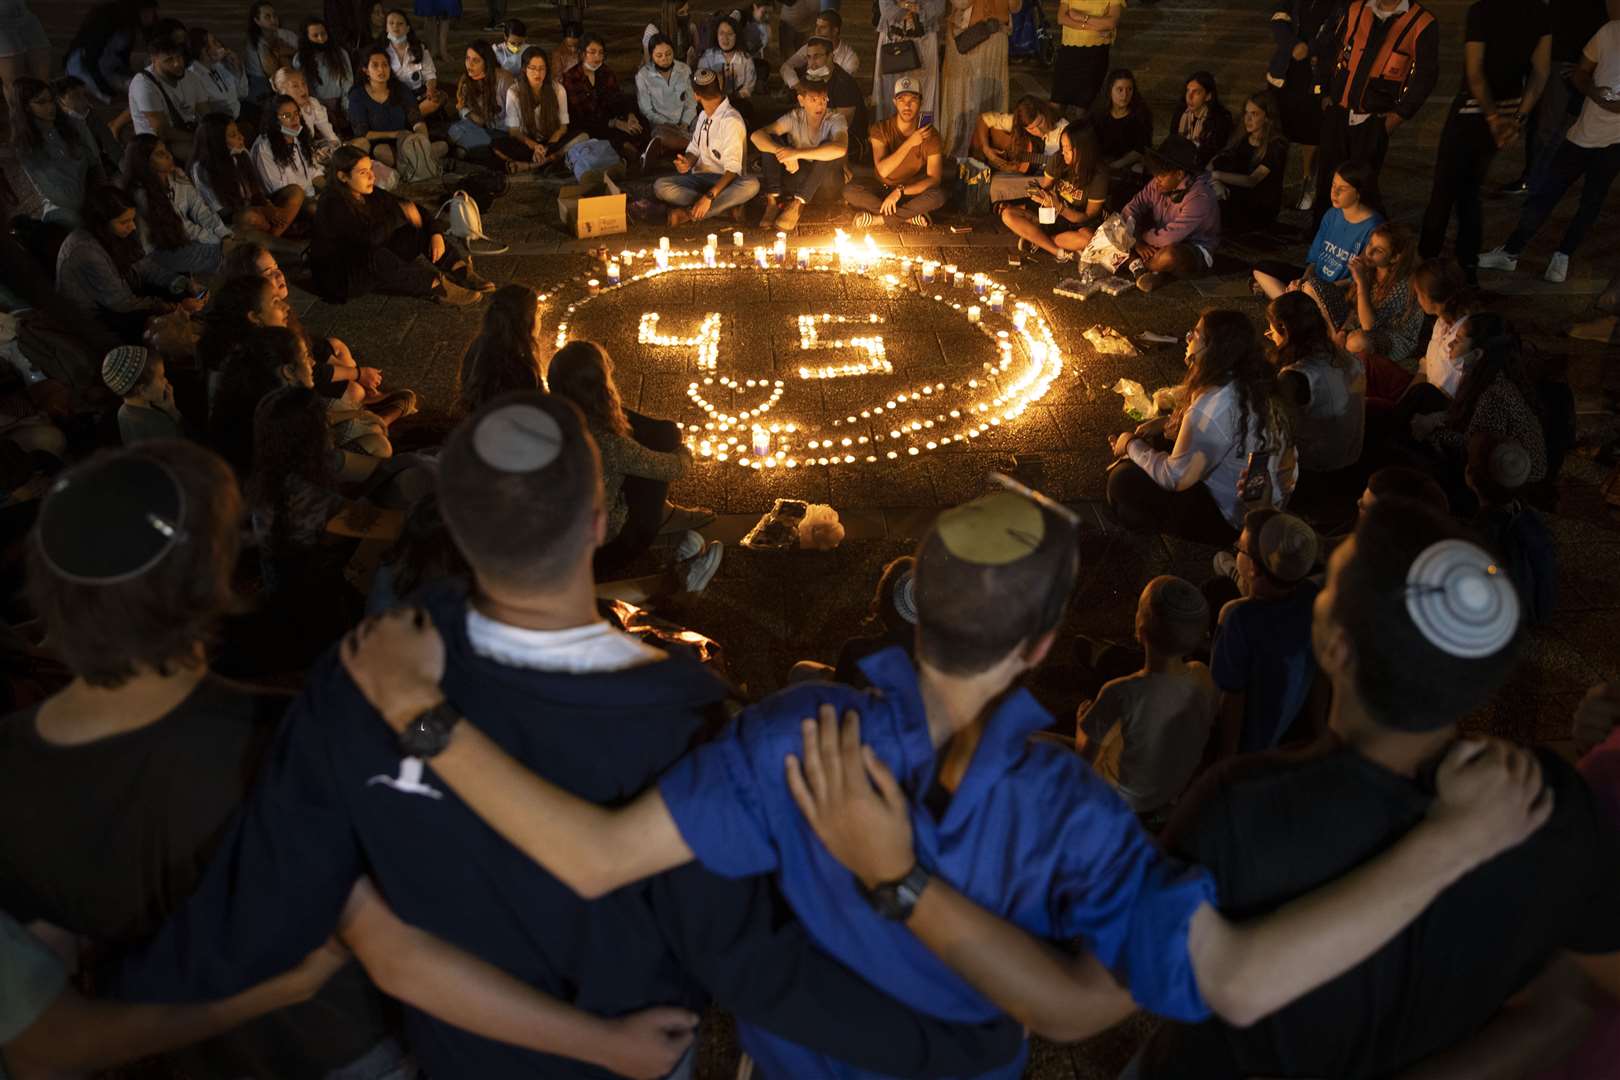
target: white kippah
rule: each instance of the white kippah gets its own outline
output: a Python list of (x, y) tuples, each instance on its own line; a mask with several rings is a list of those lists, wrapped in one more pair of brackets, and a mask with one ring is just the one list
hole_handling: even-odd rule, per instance
[(1467, 659), (1489, 657), (1511, 642), (1519, 626), (1520, 604), (1514, 584), (1481, 547), (1466, 541), (1451, 538), (1431, 545), (1415, 559), (1407, 575), (1407, 611), (1426, 640), (1449, 655)]
[(507, 473), (529, 473), (545, 468), (557, 459), (562, 449), (562, 434), (556, 419), (532, 404), (510, 404), (493, 410), (479, 421), (473, 433), (473, 446), (479, 457), (491, 467)]
[(893, 591), (893, 603), (897, 613), (907, 624), (916, 625), (918, 621), (918, 614), (915, 596), (915, 579), (913, 570), (907, 570), (900, 575)]

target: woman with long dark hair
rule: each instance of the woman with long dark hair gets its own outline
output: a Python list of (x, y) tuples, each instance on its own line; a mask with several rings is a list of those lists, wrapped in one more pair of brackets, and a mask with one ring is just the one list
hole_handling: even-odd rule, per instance
[(436, 69), (432, 53), (422, 43), (408, 17), (401, 9), (389, 9), (386, 14), (386, 40), (378, 43), (385, 49), (394, 78), (413, 95), (423, 116), (433, 116), (447, 103), (439, 88)]
[(120, 183), (138, 210), (141, 241), (149, 261), (172, 274), (198, 275), (215, 273), (220, 265), (223, 241), (232, 235), (230, 227), (223, 222), (176, 163), (166, 144), (157, 136), (145, 134), (135, 136), (125, 150)]
[[(1101, 223), (1109, 188), (1109, 174), (1101, 159), (1101, 150), (1090, 127), (1070, 124), (1061, 131), (1059, 154), (1048, 163), (1041, 178), (1030, 182), (1028, 199), (1003, 205), (1000, 215), (1002, 223), (1019, 237), (1019, 251), (1031, 244), (1063, 262), (1073, 258), (1073, 253), (1085, 249), (1097, 224)], [(1044, 208), (1054, 211), (1055, 220), (1043, 225), (1039, 211)]]
[[(300, 336), (284, 325), (255, 324), (238, 332), (225, 355), (214, 360), (217, 375), (211, 380), (207, 424), (209, 445), (237, 471), (239, 478), (246, 478), (254, 473), (254, 410), (266, 395), (283, 386), (313, 387), (313, 362)], [(323, 431), (320, 442), (326, 442), (330, 437)]]
[(65, 71), (81, 80), (92, 95), (104, 105), (126, 98), (129, 84), (134, 76), (130, 61), (133, 46), (157, 23), (158, 5), (155, 0), (109, 0), (90, 8), (66, 48)]
[(258, 171), (254, 165), (238, 123), (224, 114), (211, 114), (201, 121), (190, 171), (193, 182), (208, 205), (235, 229), (261, 233), (269, 237), (282, 237), (297, 217), (304, 198), (302, 189), (295, 189), (296, 195), (280, 191), (274, 200), (266, 193)]
[(244, 64), (248, 80), (248, 100), (256, 102), (269, 95), (272, 89), (270, 81), (277, 70), (292, 63), (298, 49), (298, 39), (292, 32), (281, 27), (275, 6), (267, 0), (255, 0), (248, 9), (247, 48)]
[(459, 418), (470, 415), (484, 404), (510, 391), (544, 389), (544, 382), (541, 374), (539, 296), (531, 286), (509, 283), (493, 293), (478, 336), (467, 348), (460, 365), (453, 411)]
[(310, 253), (315, 289), (325, 299), (336, 304), (376, 290), (461, 305), (479, 302), (482, 292), (494, 290), (494, 285), (475, 273), (471, 256), (459, 240), (442, 232), (437, 221), (413, 203), (376, 188), (370, 157), (351, 145), (337, 149), (329, 163), (326, 190), (318, 203)]
[(239, 118), (248, 90), (246, 72), (241, 58), (204, 27), (191, 27), (188, 32), (188, 49), (190, 56), (187, 71), (189, 83), (199, 88), (204, 100), (195, 106), (199, 116), (211, 111), (222, 111), (234, 119)]
[(100, 170), (97, 148), (88, 127), (59, 108), (48, 83), (23, 75), (12, 82), (12, 144), (22, 170), (43, 201), (42, 220), (71, 229), (80, 225), (80, 211), (89, 187), (105, 182)]
[[(361, 57), (364, 81), (354, 87), (349, 94), (347, 112), (354, 139), (352, 144), (391, 168), (397, 161), (396, 143), (403, 137), (414, 133), (426, 137), (428, 130), (414, 97), (392, 74), (389, 50), (378, 44), (362, 50)], [(431, 144), (434, 155), (442, 158), (448, 151), (447, 143), (435, 142)]]
[[(581, 411), (601, 454), (603, 485), (608, 518), (603, 547), (598, 550), (594, 566), (599, 580), (620, 569), (647, 550), (660, 533), (693, 530), (713, 520), (712, 511), (682, 507), (667, 501), (669, 483), (685, 474), (691, 463), (691, 452), (681, 440), (679, 429), (670, 421), (642, 416), (624, 409), (611, 358), (603, 346), (591, 341), (571, 341), (552, 356), (545, 376), (550, 392), (572, 401)], [(691, 564), (705, 566), (705, 583), (719, 562), (721, 549), (712, 542)]]
[(1150, 421), (1114, 439), (1115, 464), (1108, 473), (1107, 500), (1117, 519), (1132, 531), (1159, 532), (1216, 545), (1230, 545), (1237, 537), (1250, 505), (1284, 506), (1297, 481), (1298, 463), (1286, 415), (1274, 399), (1275, 379), (1261, 339), (1247, 315), (1235, 310), (1206, 310), (1187, 339), (1187, 377), (1178, 392), (1183, 402), (1169, 418)]
[(1151, 109), (1139, 91), (1135, 75), (1130, 69), (1120, 68), (1107, 73), (1103, 92), (1097, 96), (1090, 112), (1090, 118), (1111, 176), (1109, 203), (1111, 209), (1121, 209), (1141, 188), (1145, 180), (1144, 159), (1152, 143), (1153, 121)]
[(1249, 96), (1245, 103), (1240, 128), (1229, 144), (1212, 159), (1209, 168), (1221, 199), (1223, 235), (1235, 235), (1267, 228), (1274, 224), (1282, 207), (1284, 182), (1290, 145), (1283, 136), (1279, 105), (1275, 94), (1269, 90), (1261, 90)]
[(512, 172), (540, 168), (557, 158), (570, 126), (567, 97), (561, 86), (550, 74), (550, 63), (543, 49), (531, 46), (522, 53), (518, 78), (506, 93), (505, 123), (508, 135), (527, 151), (526, 157), (513, 153)]
[[(63, 298), (95, 318), (123, 343), (141, 344), (147, 318), (175, 310), (178, 301), (192, 311), (201, 308), (200, 302), (193, 300), (180, 301), (172, 286), (178, 283), (183, 289), (188, 279), (160, 272), (144, 257), (136, 235), (138, 227), (134, 204), (122, 190), (109, 184), (89, 190), (81, 210), (81, 223), (62, 244), (56, 261), (56, 288)], [(171, 291), (175, 302), (137, 293), (137, 289)]]
[(254, 144), (251, 156), (266, 189), (278, 206), (296, 211), (302, 209), (306, 198), (313, 199), (326, 181), (315, 162), (315, 146), (310, 130), (304, 123), (298, 102), (289, 95), (278, 94), (271, 97), (265, 105), (260, 135)]
[[(499, 63), (489, 42), (475, 41), (467, 47), (464, 63), (464, 73), (457, 84), (455, 108), (457, 118), (450, 126), (447, 133), (448, 140), (466, 155), (487, 158), (498, 152), (493, 145), (498, 140), (504, 143), (509, 140), (504, 126), (506, 94), (514, 80)], [(519, 159), (528, 160), (528, 152), (520, 146)]]
[(1219, 98), (1216, 81), (1212, 73), (1200, 69), (1187, 78), (1182, 102), (1171, 116), (1170, 132), (1188, 139), (1197, 148), (1199, 166), (1207, 166), (1217, 153), (1228, 145), (1232, 137), (1233, 119), (1229, 111)]
[(1339, 347), (1316, 302), (1301, 292), (1290, 292), (1272, 300), (1267, 309), (1270, 356), (1277, 375), (1278, 391), (1291, 410), (1300, 468), (1309, 472), (1329, 472), (1349, 467), (1360, 458), (1365, 434), (1366, 371), (1361, 359)]
[(305, 18), (302, 29), (302, 37), (292, 65), (303, 72), (313, 95), (329, 113), (340, 114), (356, 81), (354, 68), (348, 50), (331, 36), (326, 19), (312, 15)]

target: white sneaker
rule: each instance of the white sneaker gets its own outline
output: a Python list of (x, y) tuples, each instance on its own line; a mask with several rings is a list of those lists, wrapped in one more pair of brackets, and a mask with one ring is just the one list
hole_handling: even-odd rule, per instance
[(675, 550), (675, 556), (678, 563), (694, 558), (702, 552), (704, 547), (703, 537), (695, 531), (688, 530), (684, 532)]
[(907, 224), (919, 229), (931, 227), (931, 219), (925, 214), (920, 214), (907, 219)]
[(852, 229), (864, 231), (871, 229), (876, 222), (876, 216), (868, 212), (858, 212), (853, 216), (852, 225)]
[(1236, 584), (1237, 578), (1237, 567), (1235, 554), (1229, 551), (1222, 550), (1217, 552), (1213, 557), (1212, 561), (1213, 569), (1217, 576), (1228, 578)]
[(1480, 254), (1477, 264), (1479, 268), (1512, 271), (1517, 269), (1518, 257), (1507, 252), (1502, 247)]
[(681, 580), (683, 589), (689, 593), (701, 593), (712, 580), (718, 569), (723, 557), (723, 543), (719, 541), (711, 541), (705, 546), (700, 554), (685, 562), (681, 568)]
[(1558, 252), (1552, 255), (1543, 276), (1546, 281), (1552, 283), (1564, 283), (1567, 279), (1569, 258), (1567, 254)]
[(1310, 211), (1314, 206), (1314, 186), (1307, 186), (1304, 190), (1297, 204), (1297, 209), (1301, 211)]

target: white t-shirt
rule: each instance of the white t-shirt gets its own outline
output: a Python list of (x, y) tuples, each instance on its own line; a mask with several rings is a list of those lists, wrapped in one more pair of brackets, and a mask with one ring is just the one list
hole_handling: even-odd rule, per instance
[(794, 108), (772, 125), (772, 131), (786, 136), (787, 142), (795, 149), (812, 149), (833, 141), (841, 135), (847, 143), (848, 125), (844, 117), (829, 105), (818, 126), (812, 130), (806, 111), (801, 107)]
[(1451, 354), (1454, 341), (1467, 321), (1465, 316), (1450, 324), (1441, 315), (1436, 321), (1420, 369), (1424, 380), (1454, 398), (1463, 376), (1463, 366)]
[(224, 111), (234, 119), (240, 116), (241, 104), (246, 92), (245, 80), (241, 79), (224, 63), (211, 67), (198, 60), (190, 64), (180, 87), (189, 100), (204, 107), (208, 111)]
[[(505, 101), (505, 124), (508, 130), (518, 130), (524, 128), (519, 101), (518, 88), (514, 85), (507, 90)], [(557, 81), (549, 80), (557, 100), (559, 126), (567, 126), (569, 122), (566, 93)], [(553, 132), (539, 132), (543, 138), (549, 138)]]
[(148, 113), (160, 114), (168, 123), (174, 118), (169, 110), (169, 102), (182, 121), (195, 121), (195, 103), (187, 92), (184, 78), (179, 84), (170, 84), (150, 66), (136, 74), (129, 84), (129, 106), (134, 134), (159, 134), (147, 117)]
[(395, 77), (414, 94), (419, 94), (429, 81), (436, 81), (436, 68), (430, 52), (425, 46), (421, 50), (421, 59), (417, 60), (407, 46), (402, 57), (398, 47), (389, 42), (386, 49), (391, 69)]
[[(1584, 47), (1583, 58), (1595, 64), (1593, 79), (1594, 89), (1609, 91), (1612, 98), (1620, 99), (1620, 20), (1614, 20), (1601, 27)], [(1620, 114), (1608, 112), (1589, 99), (1585, 99), (1578, 121), (1569, 129), (1567, 137), (1575, 145), (1591, 149), (1601, 149), (1620, 142)]]
[(469, 607), (466, 624), (469, 642), (476, 654), (509, 666), (544, 671), (583, 674), (619, 671), (666, 659), (665, 653), (601, 621), (563, 630), (545, 631), (515, 627), (495, 620)]

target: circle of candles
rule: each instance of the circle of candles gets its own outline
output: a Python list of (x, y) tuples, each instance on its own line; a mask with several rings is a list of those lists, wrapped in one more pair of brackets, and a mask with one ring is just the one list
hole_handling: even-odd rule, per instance
[(587, 285), (588, 293), (593, 296), (600, 293), (600, 283), (598, 279), (592, 278), (587, 281)]
[(734, 247), (740, 248), (744, 246), (744, 233), (740, 230), (735, 230), (732, 235), (733, 243)]
[(990, 306), (992, 311), (999, 314), (1003, 312), (1005, 304), (1005, 292), (999, 289), (990, 293)]
[(974, 305), (967, 308), (967, 318), (970, 323), (976, 324), (980, 322), (981, 318), (981, 310), (979, 306)]

